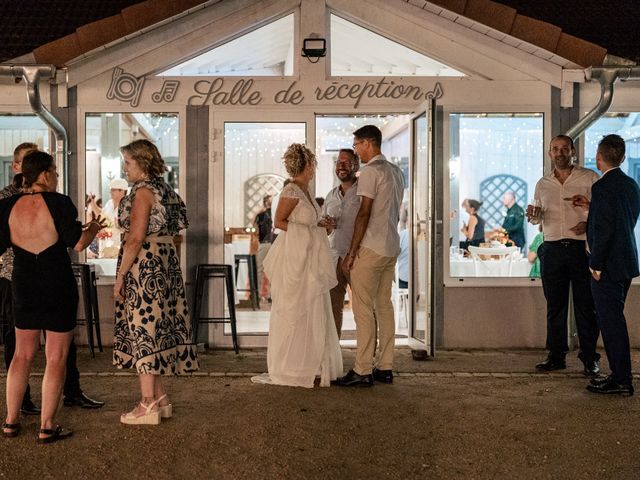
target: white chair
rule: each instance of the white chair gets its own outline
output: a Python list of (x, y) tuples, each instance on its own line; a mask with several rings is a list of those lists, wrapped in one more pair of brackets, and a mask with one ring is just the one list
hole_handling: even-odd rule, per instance
[[(468, 249), (474, 264), (474, 270), (475, 276), (510, 276), (512, 272), (512, 263), (514, 259), (514, 254), (520, 251), (519, 247), (515, 246), (507, 247), (481, 247), (469, 246)], [(507, 265), (507, 270), (506, 275), (500, 267)], [(480, 256), (491, 257), (491, 260), (485, 260)], [(491, 268), (490, 265), (497, 265), (497, 268)], [(484, 264), (487, 268), (483, 268)]]

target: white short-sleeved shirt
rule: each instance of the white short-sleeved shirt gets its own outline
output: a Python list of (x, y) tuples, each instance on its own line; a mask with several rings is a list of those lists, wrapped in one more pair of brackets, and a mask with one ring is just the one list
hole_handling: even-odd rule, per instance
[(348, 253), (353, 235), (355, 224), (355, 220), (360, 207), (361, 200), (357, 193), (357, 181), (352, 187), (348, 189), (343, 196), (340, 186), (335, 187), (327, 194), (323, 208), (323, 213), (334, 217), (338, 217), (337, 226), (329, 237), (330, 246), (335, 256), (339, 257), (343, 257)]
[(360, 246), (369, 248), (381, 256), (388, 257), (397, 257), (400, 252), (399, 235), (397, 229), (400, 207), (402, 202), (404, 190), (404, 179), (401, 169), (387, 160), (384, 156), (380, 154), (373, 158), (361, 169), (357, 185), (357, 195), (374, 199), (368, 226)]

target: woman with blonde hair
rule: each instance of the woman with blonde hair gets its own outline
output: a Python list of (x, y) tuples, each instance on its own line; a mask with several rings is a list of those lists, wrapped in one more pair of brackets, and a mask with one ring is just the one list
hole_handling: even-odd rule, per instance
[(252, 378), (253, 383), (265, 383), (312, 388), (318, 375), (322, 386), (327, 386), (342, 373), (342, 357), (333, 317), (329, 291), (337, 284), (334, 265), (325, 229), (328, 225), (326, 220), (321, 219), (321, 209), (308, 190), (317, 165), (315, 156), (305, 145), (293, 143), (284, 153), (284, 165), (292, 180), (282, 190), (276, 212), (274, 226), (282, 231), (275, 240), (264, 262), (264, 269), (271, 281), (272, 302), (268, 344), (268, 373)]
[(133, 185), (129, 194), (122, 199), (118, 211), (119, 226), (124, 232), (119, 257), (114, 293), (116, 304), (113, 362), (119, 368), (137, 368), (142, 398), (133, 410), (121, 415), (121, 422), (127, 424), (159, 424), (161, 419), (172, 417), (172, 408), (161, 375), (189, 373), (198, 369), (198, 364), (179, 261), (172, 237), (188, 226), (185, 204), (163, 178), (165, 164), (156, 146), (147, 140), (137, 140), (121, 148), (126, 176)]

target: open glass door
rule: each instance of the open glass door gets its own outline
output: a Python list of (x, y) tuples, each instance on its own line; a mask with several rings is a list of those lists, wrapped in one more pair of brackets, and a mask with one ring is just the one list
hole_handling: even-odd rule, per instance
[(435, 356), (435, 305), (436, 293), (434, 288), (435, 268), (435, 208), (434, 183), (436, 178), (434, 164), (434, 144), (433, 131), (435, 108), (435, 100), (430, 100), (412, 117), (411, 128), (412, 155), (410, 165), (409, 220), (408, 224), (410, 252), (411, 278), (409, 285), (409, 300), (410, 314), (409, 343), (415, 359), (424, 359)]

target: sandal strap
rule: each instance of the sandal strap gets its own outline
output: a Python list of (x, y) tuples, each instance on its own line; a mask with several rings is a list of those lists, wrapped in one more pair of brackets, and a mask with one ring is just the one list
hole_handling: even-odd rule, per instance
[(139, 404), (141, 406), (145, 409), (145, 414), (149, 414), (154, 406), (158, 405), (158, 402), (161, 400), (159, 399), (154, 401), (151, 404), (147, 405), (140, 401)]
[(3, 429), (15, 429), (19, 428), (21, 424), (19, 422), (17, 423), (11, 424), (4, 422), (2, 426)]
[(45, 429), (41, 428), (40, 431), (41, 434), (48, 435), (54, 435), (61, 432), (63, 429), (61, 425), (56, 425), (56, 427), (52, 429)]

